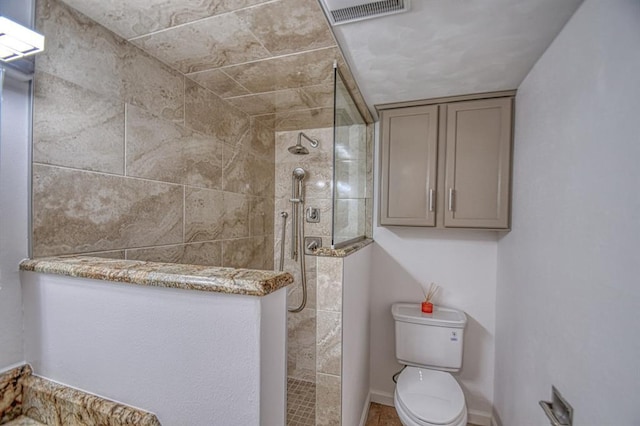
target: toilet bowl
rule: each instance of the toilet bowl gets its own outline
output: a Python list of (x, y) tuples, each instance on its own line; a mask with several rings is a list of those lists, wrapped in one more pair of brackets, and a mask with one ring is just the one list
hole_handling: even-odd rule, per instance
[(399, 417), (404, 426), (466, 426), (468, 415), (463, 392), (460, 386), (450, 372), (460, 371), (462, 364), (464, 329), (466, 325), (466, 316), (464, 312), (449, 308), (436, 307), (432, 313), (422, 313), (419, 304), (397, 303), (392, 305), (392, 314), (395, 321), (396, 359), (406, 366), (398, 377), (394, 394), (394, 404)]
[(466, 426), (467, 420), (467, 412), (464, 395), (459, 385), (450, 373), (414, 367), (407, 367), (399, 376), (394, 395), (394, 402), (397, 413), (404, 426)]

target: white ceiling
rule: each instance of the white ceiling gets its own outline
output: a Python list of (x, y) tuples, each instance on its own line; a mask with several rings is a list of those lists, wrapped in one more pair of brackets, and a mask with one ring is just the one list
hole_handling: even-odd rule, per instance
[(582, 0), (413, 0), (409, 12), (333, 27), (334, 32), (365, 98), (369, 106), (386, 103), (492, 91), (516, 89), (532, 67), (582, 2)]

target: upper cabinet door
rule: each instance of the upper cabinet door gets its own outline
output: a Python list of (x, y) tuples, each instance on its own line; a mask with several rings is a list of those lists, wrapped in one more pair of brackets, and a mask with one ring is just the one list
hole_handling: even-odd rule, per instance
[(380, 225), (435, 226), (435, 216), (438, 121), (438, 105), (404, 108), (381, 111), (381, 133), (382, 137), (381, 154)]
[(510, 179), (512, 116), (512, 98), (498, 98), (492, 99), (452, 103), (447, 105), (445, 198), (444, 227), (487, 228), (501, 229), (509, 227), (510, 196)]

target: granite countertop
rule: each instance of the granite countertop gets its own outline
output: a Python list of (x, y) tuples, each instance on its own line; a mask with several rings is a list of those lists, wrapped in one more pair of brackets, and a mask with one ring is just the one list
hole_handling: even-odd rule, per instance
[(335, 249), (328, 247), (321, 247), (317, 249), (314, 253), (314, 255), (326, 257), (345, 257), (357, 251), (374, 242), (374, 240), (367, 237), (366, 239), (353, 243), (341, 248)]
[(194, 265), (111, 259), (85, 256), (74, 256), (72, 257), (53, 257), (27, 260), (21, 261), (20, 270), (77, 277), (147, 286), (163, 287), (254, 296), (264, 296), (293, 283), (293, 276), (288, 272), (242, 269)]

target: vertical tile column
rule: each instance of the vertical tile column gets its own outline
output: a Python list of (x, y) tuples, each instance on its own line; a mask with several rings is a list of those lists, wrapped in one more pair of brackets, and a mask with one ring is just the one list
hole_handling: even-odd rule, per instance
[(320, 426), (341, 424), (342, 335), (342, 292), (343, 270), (343, 258), (329, 257), (317, 257), (317, 321), (316, 344), (316, 425)]

